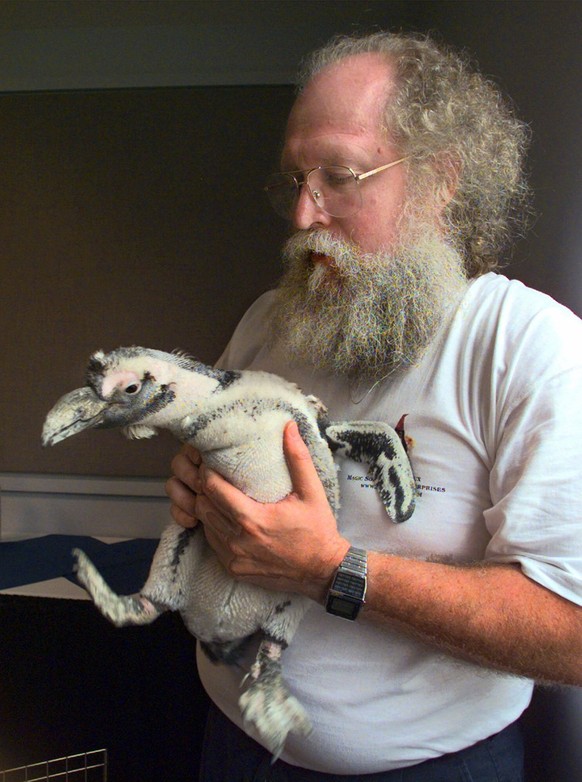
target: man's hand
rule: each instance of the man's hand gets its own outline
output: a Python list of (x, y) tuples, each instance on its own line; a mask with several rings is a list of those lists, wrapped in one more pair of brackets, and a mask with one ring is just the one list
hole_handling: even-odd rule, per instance
[(196, 504), (197, 494), (203, 492), (199, 474), (199, 468), (201, 464), (201, 458), (199, 452), (191, 446), (185, 444), (181, 451), (173, 459), (171, 466), (173, 474), (166, 483), (165, 490), (171, 501), (171, 514), (175, 522), (181, 526), (188, 528), (194, 527), (198, 522), (196, 515)]
[(193, 448), (185, 449), (171, 462), (175, 476), (167, 483), (167, 491), (172, 501), (172, 516), (179, 525), (190, 527), (202, 520), (207, 539), (225, 568), (236, 578), (274, 589), (301, 593), (319, 601), (324, 600), (334, 572), (349, 548), (349, 542), (338, 533), (336, 521), (308, 451), (294, 422), (289, 422), (284, 433), (283, 446), (293, 488), (288, 496), (277, 503), (265, 504), (252, 500), (216, 473), (200, 464), (200, 456)]

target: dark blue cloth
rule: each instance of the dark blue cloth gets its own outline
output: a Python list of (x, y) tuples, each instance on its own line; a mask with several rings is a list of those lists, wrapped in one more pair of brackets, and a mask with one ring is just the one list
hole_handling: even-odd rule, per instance
[(131, 594), (140, 590), (147, 578), (151, 562), (159, 541), (154, 539), (135, 539), (113, 543), (105, 543), (89, 536), (49, 535), (26, 540), (0, 543), (0, 590), (63, 577), (78, 584), (73, 570), (74, 560), (71, 552), (73, 548), (82, 549), (90, 558), (113, 590), (120, 594)]
[(227, 719), (215, 706), (211, 705), (207, 723), (199, 782), (298, 782), (523, 782), (523, 743), (519, 724), (514, 724), (499, 733), (464, 750), (400, 770), (364, 775), (331, 775), (306, 770), (278, 761), (272, 764), (270, 754)]

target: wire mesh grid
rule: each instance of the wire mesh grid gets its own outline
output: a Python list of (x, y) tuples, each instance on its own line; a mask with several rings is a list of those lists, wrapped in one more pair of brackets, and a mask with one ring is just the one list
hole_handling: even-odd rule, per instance
[(3, 771), (0, 771), (0, 782), (107, 782), (107, 749), (100, 749), (87, 752), (66, 756)]

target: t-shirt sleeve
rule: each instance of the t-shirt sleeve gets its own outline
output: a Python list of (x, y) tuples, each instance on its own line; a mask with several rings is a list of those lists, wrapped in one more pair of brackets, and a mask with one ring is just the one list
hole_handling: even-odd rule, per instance
[(490, 476), (492, 507), (485, 512), (485, 520), (491, 536), (486, 558), (493, 561), (518, 563), (526, 575), (548, 589), (577, 604), (582, 605), (582, 510), (580, 501), (582, 486), (582, 322), (569, 312), (556, 306), (540, 312), (531, 320), (519, 335), (512, 335), (511, 360), (505, 360), (497, 395), (498, 427), (494, 461)]

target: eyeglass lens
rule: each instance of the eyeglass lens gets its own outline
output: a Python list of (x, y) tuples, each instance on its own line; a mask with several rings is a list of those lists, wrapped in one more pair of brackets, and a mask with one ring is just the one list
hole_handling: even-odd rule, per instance
[[(348, 216), (358, 211), (362, 204), (357, 178), (349, 168), (342, 166), (327, 166), (316, 168), (308, 173), (305, 182), (316, 205), (329, 215), (340, 218)], [(289, 173), (279, 173), (271, 176), (268, 181), (265, 190), (274, 209), (279, 215), (287, 219), (291, 219), (295, 210), (301, 187), (304, 183), (297, 175)]]

